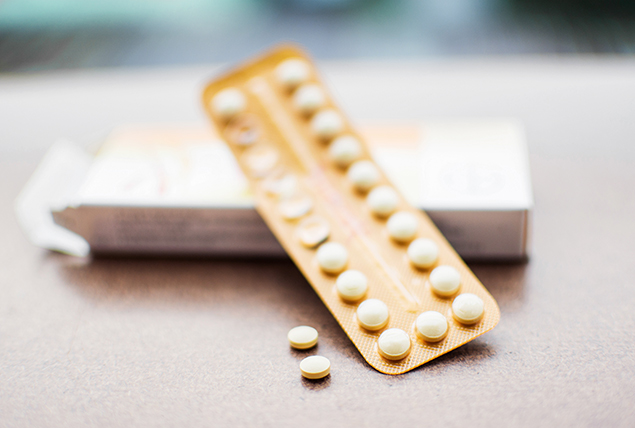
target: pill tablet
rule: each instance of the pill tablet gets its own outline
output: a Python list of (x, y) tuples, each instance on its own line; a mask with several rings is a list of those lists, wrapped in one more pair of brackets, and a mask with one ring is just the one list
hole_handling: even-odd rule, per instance
[(313, 133), (322, 140), (330, 140), (344, 130), (344, 121), (338, 112), (333, 109), (327, 109), (319, 112), (312, 118), (310, 127)]
[(306, 84), (297, 89), (293, 96), (293, 103), (295, 108), (301, 113), (308, 116), (324, 106), (326, 102), (326, 97), (321, 87), (314, 84)]
[(347, 172), (347, 176), (354, 188), (362, 192), (368, 191), (378, 183), (380, 179), (380, 174), (376, 166), (371, 161), (365, 160), (359, 160), (352, 164)]
[(342, 272), (345, 268), (348, 262), (348, 250), (343, 245), (336, 242), (328, 242), (323, 244), (318, 248), (316, 257), (320, 268), (325, 272), (333, 274)]
[(298, 237), (301, 243), (306, 247), (313, 248), (327, 240), (330, 234), (330, 226), (327, 220), (317, 215), (314, 215), (303, 220), (298, 227)]
[(263, 178), (269, 173), (273, 171), (279, 159), (279, 155), (277, 151), (271, 147), (261, 146), (254, 146), (247, 149), (242, 158), (246, 167), (247, 167), (254, 178)]
[(448, 322), (445, 316), (436, 311), (427, 311), (418, 316), (415, 322), (415, 330), (419, 337), (428, 342), (434, 343), (442, 340), (447, 336), (448, 330)]
[(452, 312), (455, 320), (463, 324), (470, 325), (478, 323), (482, 319), (484, 312), (484, 303), (481, 298), (471, 293), (463, 293), (455, 298), (452, 304)]
[(266, 193), (270, 196), (278, 198), (284, 198), (289, 197), (296, 193), (298, 189), (298, 180), (296, 176), (283, 170), (279, 169), (273, 172), (263, 180), (263, 187)]
[(286, 89), (292, 89), (305, 82), (310, 78), (310, 65), (305, 61), (298, 58), (292, 58), (284, 61), (278, 65), (275, 71), (276, 77), (279, 83)]
[(318, 340), (318, 333), (316, 329), (312, 327), (308, 326), (299, 326), (291, 329), (288, 333), (288, 340), (291, 346), (296, 349), (303, 350), (308, 349), (316, 345)]
[(452, 266), (443, 265), (437, 267), (430, 272), (429, 280), (431, 288), (438, 296), (447, 297), (454, 295), (459, 289), (461, 280), (460, 273)]
[(360, 142), (355, 137), (348, 135), (342, 135), (344, 136), (337, 137), (331, 144), (329, 148), (329, 155), (332, 161), (338, 166), (344, 168), (349, 166), (353, 162), (359, 159), (362, 155), (362, 147)]
[(336, 281), (336, 286), (338, 294), (342, 300), (349, 302), (354, 302), (360, 300), (366, 293), (368, 289), (368, 282), (366, 276), (361, 272), (357, 270), (347, 270), (339, 275)]
[(407, 253), (410, 260), (413, 265), (419, 268), (428, 268), (435, 264), (438, 258), (439, 252), (437, 244), (430, 239), (424, 238), (418, 238), (411, 242), (408, 248)]
[(379, 330), (387, 325), (389, 317), (389, 311), (387, 306), (383, 301), (376, 299), (367, 299), (360, 304), (356, 312), (357, 320), (361, 327), (371, 331)]
[(278, 203), (278, 209), (283, 218), (287, 220), (296, 220), (308, 214), (313, 209), (313, 201), (309, 196), (301, 194), (297, 194), (292, 196), (286, 197)]
[(412, 240), (416, 235), (418, 226), (416, 218), (412, 213), (405, 211), (400, 211), (390, 216), (387, 223), (387, 228), (389, 236), (396, 241), (404, 243)]
[(367, 203), (372, 213), (380, 217), (386, 217), (395, 211), (399, 202), (399, 197), (396, 191), (392, 187), (385, 185), (379, 186), (371, 190), (367, 197)]
[(390, 328), (381, 334), (377, 341), (378, 351), (381, 356), (389, 360), (400, 360), (406, 357), (410, 353), (411, 347), (411, 343), (409, 335), (403, 330), (396, 328)]
[(322, 356), (311, 356), (302, 360), (300, 364), (300, 369), (303, 377), (310, 379), (321, 379), (329, 375), (330, 371), (330, 361), (326, 358)]
[(246, 99), (240, 90), (233, 88), (227, 88), (217, 93), (212, 100), (212, 109), (216, 115), (224, 119), (228, 119), (245, 110), (246, 106)]

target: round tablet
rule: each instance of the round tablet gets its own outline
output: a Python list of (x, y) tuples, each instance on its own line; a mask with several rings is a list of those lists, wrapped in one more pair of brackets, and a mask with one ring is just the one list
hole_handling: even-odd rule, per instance
[(297, 89), (293, 96), (293, 103), (296, 109), (301, 113), (307, 115), (311, 115), (326, 104), (326, 97), (321, 87), (315, 84), (306, 84)]
[(322, 140), (329, 140), (344, 130), (344, 122), (340, 114), (333, 109), (326, 109), (317, 113), (312, 119), (310, 125), (313, 133)]
[(278, 152), (273, 147), (261, 146), (256, 145), (251, 147), (243, 154), (243, 158), (245, 165), (249, 170), (251, 174), (254, 178), (262, 178), (272, 171), (278, 162), (279, 156)]
[(318, 340), (318, 333), (316, 329), (312, 327), (308, 326), (299, 326), (291, 329), (288, 333), (288, 339), (291, 346), (296, 349), (303, 350), (308, 349), (316, 345)]
[(282, 199), (278, 204), (278, 209), (283, 218), (287, 220), (296, 220), (308, 214), (313, 209), (313, 201), (309, 196), (302, 194), (298, 194)]
[(348, 250), (343, 245), (336, 242), (328, 242), (323, 244), (318, 248), (316, 257), (320, 268), (325, 272), (334, 274), (339, 273), (344, 270), (348, 262)]
[(276, 171), (272, 171), (271, 175), (270, 175), (263, 180), (263, 187), (267, 194), (273, 197), (279, 198), (283, 198), (291, 196), (297, 192), (298, 188), (298, 181), (296, 176), (281, 169), (277, 169)]
[(284, 61), (277, 66), (275, 72), (278, 82), (287, 89), (292, 89), (305, 82), (310, 78), (310, 66), (305, 60), (298, 58), (292, 58)]
[(357, 270), (347, 270), (339, 275), (336, 281), (337, 292), (342, 299), (348, 302), (354, 302), (360, 300), (366, 293), (368, 289), (368, 282), (366, 276), (361, 272)]
[(424, 238), (418, 238), (411, 242), (408, 248), (407, 253), (410, 260), (413, 265), (419, 268), (428, 268), (435, 264), (438, 258), (439, 252), (437, 244), (430, 239)]
[(309, 356), (301, 361), (300, 365), (300, 369), (303, 376), (308, 379), (321, 379), (329, 375), (330, 371), (330, 361), (326, 358), (322, 356)]
[(471, 293), (463, 293), (455, 298), (452, 304), (452, 312), (455, 319), (462, 324), (470, 325), (478, 323), (482, 319), (484, 312), (484, 304), (481, 298)]
[(360, 142), (354, 137), (350, 135), (344, 135), (339, 137), (338, 137), (333, 141), (329, 147), (329, 156), (336, 165), (343, 168), (348, 167), (353, 162), (359, 159), (362, 155), (362, 147)]
[(418, 335), (425, 341), (433, 343), (441, 341), (447, 336), (448, 330), (448, 322), (445, 316), (438, 312), (434, 311), (427, 311), (418, 316), (415, 322), (415, 329)]
[(376, 299), (367, 299), (359, 305), (356, 312), (358, 323), (364, 328), (371, 331), (375, 331), (380, 329), (387, 325), (389, 317), (389, 311), (387, 306), (383, 301)]
[(298, 236), (301, 243), (308, 248), (313, 248), (327, 240), (330, 234), (330, 226), (327, 220), (320, 216), (314, 215), (303, 220), (298, 226)]
[(405, 211), (400, 211), (391, 215), (387, 222), (387, 229), (390, 237), (396, 241), (404, 243), (412, 240), (416, 235), (418, 226), (416, 217), (412, 213)]
[(367, 197), (367, 203), (372, 213), (380, 217), (385, 217), (393, 213), (397, 208), (399, 201), (399, 197), (396, 191), (391, 186), (383, 185), (371, 190)]
[(377, 343), (378, 347), (378, 351), (381, 356), (389, 360), (400, 360), (406, 357), (410, 353), (411, 347), (411, 343), (409, 335), (403, 330), (396, 328), (390, 328), (383, 332), (378, 339)]
[(429, 281), (433, 292), (442, 297), (448, 297), (454, 295), (458, 290), (460, 286), (461, 280), (460, 274), (457, 269), (451, 266), (443, 265), (437, 267), (430, 272)]
[(364, 192), (368, 191), (378, 183), (380, 179), (380, 174), (376, 166), (370, 160), (360, 160), (353, 163), (348, 170), (347, 176), (355, 189)]
[(246, 99), (240, 90), (233, 88), (227, 88), (217, 93), (212, 100), (212, 109), (214, 113), (224, 119), (228, 119), (245, 110), (246, 106)]

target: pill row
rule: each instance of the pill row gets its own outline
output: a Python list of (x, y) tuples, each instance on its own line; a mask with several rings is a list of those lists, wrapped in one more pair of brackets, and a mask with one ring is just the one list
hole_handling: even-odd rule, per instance
[[(370, 211), (379, 218), (388, 218), (386, 225), (389, 236), (397, 242), (409, 244), (407, 254), (412, 264), (418, 268), (429, 268), (437, 262), (439, 250), (435, 242), (426, 238), (414, 239), (417, 233), (417, 221), (414, 215), (406, 211), (395, 212), (400, 204), (399, 194), (389, 185), (378, 185), (382, 177), (373, 161), (360, 159), (363, 154), (360, 142), (352, 135), (339, 135), (345, 130), (344, 122), (338, 112), (326, 107), (326, 97), (320, 87), (310, 82), (310, 67), (301, 59), (287, 59), (276, 68), (276, 75), (283, 90), (292, 97), (293, 103), (299, 114), (310, 119), (311, 132), (322, 142), (329, 144), (328, 155), (336, 166), (346, 171), (348, 180), (357, 192), (367, 193), (366, 200)], [(411, 347), (410, 336), (402, 329), (392, 328), (384, 331), (377, 340), (377, 353), (389, 360), (401, 360), (409, 354)], [(389, 310), (387, 305), (379, 299), (366, 299), (357, 307), (356, 316), (359, 326), (367, 330), (376, 331), (383, 329), (389, 323)], [(449, 324), (443, 313), (428, 311), (418, 315), (414, 325), (417, 336), (429, 343), (439, 342), (447, 336)], [(368, 292), (368, 280), (362, 272), (351, 269), (340, 274), (334, 285), (341, 299), (348, 303), (359, 302)], [(331, 274), (337, 274), (343, 271), (348, 263), (348, 251), (341, 243), (327, 242), (319, 246), (316, 257), (321, 270)], [(455, 299), (452, 305), (454, 319), (463, 324), (475, 324), (483, 317), (484, 303), (479, 297), (470, 293), (464, 293)], [(442, 297), (454, 296), (460, 287), (460, 273), (452, 266), (439, 266), (430, 273), (430, 285), (433, 292)], [(316, 231), (318, 226), (323, 233), (312, 235), (327, 240), (328, 223), (319, 224), (311, 220), (311, 229)], [(311, 245), (318, 240), (312, 238)]]

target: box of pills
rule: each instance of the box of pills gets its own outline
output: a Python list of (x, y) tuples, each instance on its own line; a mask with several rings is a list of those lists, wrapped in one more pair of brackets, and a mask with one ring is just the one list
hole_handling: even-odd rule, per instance
[[(248, 185), (224, 142), (207, 126), (199, 124), (163, 125), (130, 126), (116, 130), (108, 137), (95, 156), (90, 156), (68, 143), (59, 143), (52, 148), (18, 199), (16, 206), (18, 217), (32, 240), (40, 246), (77, 255), (93, 254), (220, 256), (284, 256), (284, 252), (254, 208)], [(370, 125), (360, 127), (377, 162), (411, 203), (424, 209), (462, 257), (469, 260), (518, 260), (528, 257), (530, 215), (533, 202), (526, 145), (521, 125), (511, 120), (472, 120), (399, 125)]]

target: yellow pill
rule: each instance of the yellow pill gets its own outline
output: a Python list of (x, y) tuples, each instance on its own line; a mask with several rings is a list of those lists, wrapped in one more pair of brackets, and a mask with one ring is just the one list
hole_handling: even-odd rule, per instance
[(427, 311), (418, 316), (415, 322), (415, 330), (419, 337), (428, 342), (434, 343), (442, 340), (448, 335), (448, 322), (445, 316), (438, 312), (434, 311)]
[(455, 298), (452, 304), (452, 312), (455, 319), (459, 322), (466, 325), (470, 325), (478, 323), (482, 318), (484, 314), (484, 302), (477, 295), (470, 293), (463, 293)]
[(330, 371), (330, 361), (326, 358), (322, 356), (311, 356), (301, 360), (300, 367), (302, 375), (303, 376), (308, 379), (321, 379), (329, 375)]
[(430, 273), (429, 280), (431, 288), (434, 293), (442, 297), (448, 297), (454, 295), (459, 289), (461, 281), (460, 273), (452, 266), (443, 265), (437, 267)]
[(323, 244), (318, 248), (316, 256), (320, 268), (325, 272), (335, 274), (342, 272), (345, 268), (348, 262), (348, 250), (343, 245), (336, 242), (328, 242)]
[(390, 328), (382, 333), (379, 338), (377, 343), (378, 347), (378, 351), (381, 356), (389, 360), (400, 360), (406, 357), (410, 353), (411, 347), (411, 343), (409, 335), (403, 330), (396, 328)]
[(387, 325), (389, 317), (389, 311), (387, 305), (382, 301), (378, 299), (367, 299), (359, 305), (356, 313), (357, 319), (360, 326), (370, 331), (380, 330)]
[(288, 332), (288, 339), (291, 346), (296, 349), (303, 350), (308, 349), (316, 345), (318, 340), (318, 333), (316, 329), (312, 327), (308, 326), (299, 326), (292, 329)]

